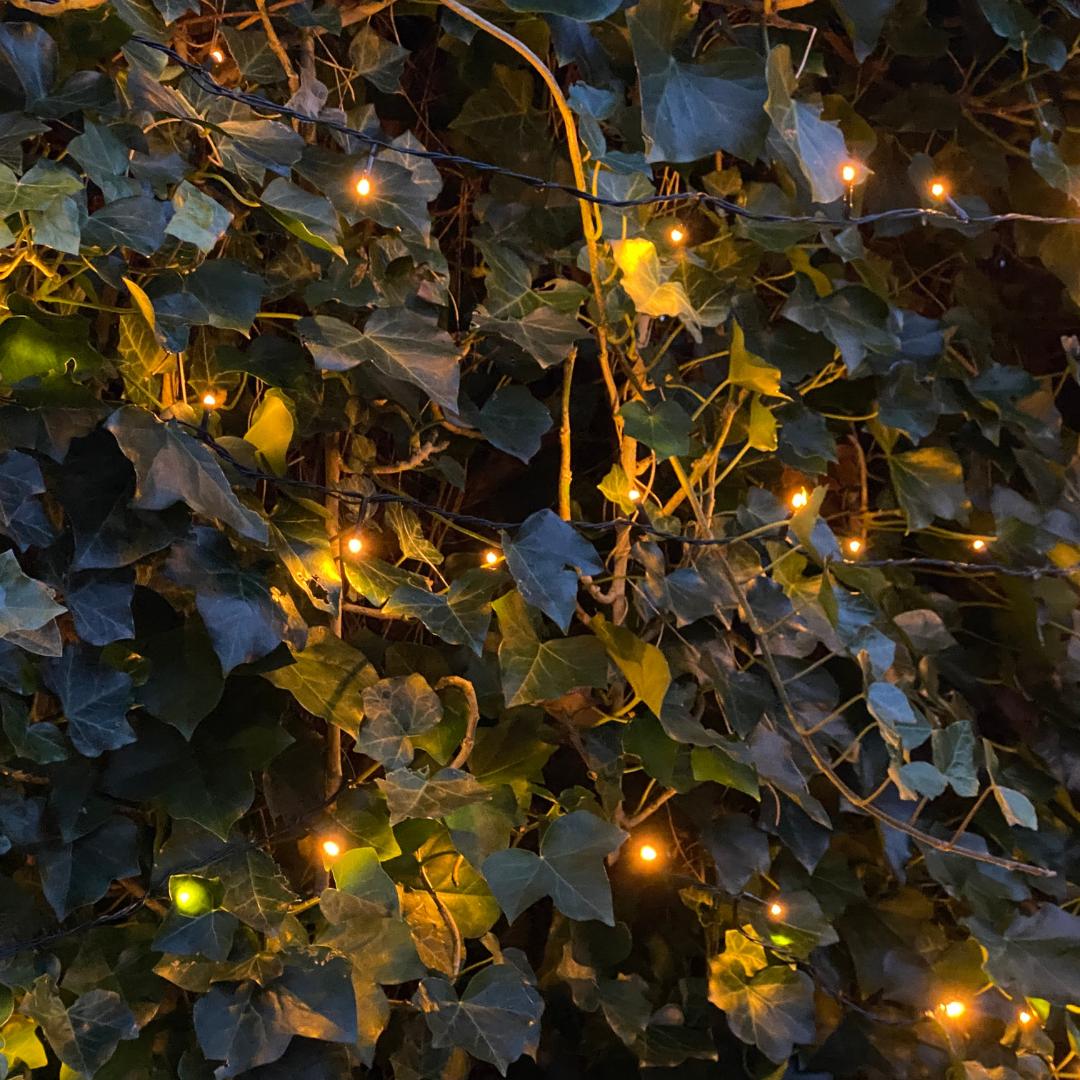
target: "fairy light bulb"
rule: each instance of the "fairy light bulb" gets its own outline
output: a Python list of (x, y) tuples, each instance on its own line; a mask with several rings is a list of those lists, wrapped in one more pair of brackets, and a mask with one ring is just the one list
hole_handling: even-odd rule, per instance
[(360, 537), (355, 535), (348, 538), (346, 546), (348, 553), (355, 556), (360, 554), (363, 550), (363, 542)]
[(324, 856), (330, 859), (334, 859), (341, 855), (342, 849), (340, 843), (333, 839), (325, 839), (320, 846)]
[(646, 843), (641, 845), (638, 851), (639, 858), (644, 862), (650, 864), (656, 862), (659, 858), (659, 852), (657, 848), (651, 844)]
[(627, 498), (632, 502), (638, 502), (641, 498), (641, 491), (635, 487), (631, 487), (627, 492)]
[(939, 201), (946, 199), (948, 195), (948, 187), (944, 180), (940, 179), (931, 180), (928, 190), (932, 198)]
[(483, 564), (488, 567), (493, 567), (497, 565), (499, 561), (499, 554), (493, 549), (488, 549), (483, 556)]
[(205, 409), (216, 409), (220, 404), (220, 399), (218, 394), (213, 391), (206, 391), (201, 398), (201, 403)]
[(954, 1020), (961, 1018), (966, 1013), (967, 1009), (965, 1003), (959, 1000), (953, 999), (940, 1004), (939, 1009), (947, 1019)]
[(843, 182), (849, 186), (855, 183), (859, 175), (859, 169), (856, 163), (848, 161), (842, 164), (840, 170), (840, 176)]
[(784, 905), (778, 901), (772, 901), (768, 907), (768, 913), (771, 918), (775, 919), (779, 919), (784, 916), (786, 909)]
[(225, 56), (223, 51), (219, 48), (214, 48), (208, 53), (215, 64), (220, 64), (224, 62)]
[(807, 506), (809, 501), (809, 494), (805, 488), (800, 488), (791, 495), (789, 501), (791, 507), (795, 510), (799, 510)]
[(856, 556), (862, 551), (863, 545), (862, 541), (857, 538), (851, 538), (846, 543), (846, 548), (849, 555)]
[(356, 191), (359, 197), (365, 198), (369, 196), (372, 189), (372, 185), (369, 177), (366, 173), (359, 178), (356, 184)]
[(978, 537), (971, 542), (971, 547), (974, 552), (983, 552), (987, 547), (986, 541)]
[(210, 891), (206, 884), (194, 877), (174, 877), (170, 879), (169, 888), (171, 899), (176, 911), (187, 917), (197, 917), (211, 910), (213, 905)]
[(1018, 1012), (1017, 1017), (1018, 1021), (1021, 1026), (1026, 1026), (1032, 1023), (1034, 1019), (1033, 1014), (1026, 1009), (1022, 1009)]
[(671, 242), (676, 245), (681, 244), (684, 240), (686, 235), (684, 230), (681, 226), (676, 224), (670, 230), (668, 235)]

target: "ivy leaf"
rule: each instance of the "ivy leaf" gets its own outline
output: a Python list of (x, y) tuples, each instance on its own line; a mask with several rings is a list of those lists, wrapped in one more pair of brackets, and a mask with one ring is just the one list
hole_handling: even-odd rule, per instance
[(607, 655), (601, 642), (594, 637), (582, 636), (541, 642), (519, 592), (512, 591), (493, 603), (503, 637), (498, 650), (504, 700), (509, 707), (555, 699), (580, 687), (602, 687), (607, 685)]
[(3, 71), (5, 88), (20, 89), (24, 105), (31, 107), (48, 96), (56, 76), (57, 52), (56, 44), (43, 27), (27, 21), (5, 23), (0, 30), (0, 67)]
[(141, 195), (116, 200), (96, 211), (85, 223), (82, 230), (83, 243), (106, 250), (115, 247), (123, 247), (145, 256), (152, 256), (165, 242), (166, 229), (174, 211), (171, 204)]
[(1080, 1000), (1080, 918), (1046, 902), (1032, 914), (1018, 914), (1001, 933), (980, 920), (971, 920), (972, 931), (987, 952), (986, 971), (1003, 990), (1018, 997), (1042, 998), (1061, 1006)]
[(241, 664), (260, 659), (274, 650), (281, 643), (286, 628), (285, 617), (272, 598), (263, 576), (243, 569), (237, 563), (227, 538), (221, 533), (207, 527), (196, 527), (187, 542), (173, 547), (165, 567), (165, 574), (172, 581), (195, 592), (196, 606), (208, 631), (225, 675)]
[(223, 892), (221, 906), (253, 929), (266, 933), (274, 933), (285, 916), (288, 908), (297, 898), (287, 885), (273, 859), (259, 850), (242, 850), (214, 864), (215, 872), (222, 882)]
[(317, 627), (310, 631), (305, 649), (293, 654), (295, 663), (267, 673), (265, 677), (276, 686), (289, 691), (302, 708), (354, 735), (358, 732), (361, 717), (360, 692), (378, 681), (377, 673), (365, 656), (325, 628)]
[(134, 1016), (119, 994), (109, 990), (96, 989), (81, 995), (66, 1009), (49, 976), (41, 976), (35, 983), (23, 1006), (25, 1012), (38, 1022), (55, 1054), (67, 1068), (82, 1076), (93, 1077), (113, 1055), (120, 1041), (138, 1038), (138, 1027)]
[(328, 200), (320, 196), (313, 195), (279, 176), (273, 180), (263, 192), (260, 201), (271, 216), (288, 231), (303, 241), (317, 248), (330, 252), (345, 261), (346, 257), (341, 245), (340, 224), (336, 213)]
[(183, 956), (200, 955), (210, 960), (225, 961), (228, 957), (239, 922), (231, 913), (220, 910), (213, 910), (192, 918), (173, 912), (168, 913), (153, 942), (152, 948), (160, 952)]
[(979, 791), (977, 773), (974, 761), (975, 739), (970, 722), (966, 720), (957, 720), (945, 727), (931, 732), (934, 765), (947, 779), (958, 796), (970, 798), (977, 796)]
[(594, 549), (569, 525), (547, 509), (532, 514), (523, 524), (512, 540), (506, 532), (501, 533), (502, 547), (508, 567), (524, 600), (547, 614), (565, 634), (573, 617), (578, 588), (578, 573), (599, 574), (603, 568)]
[(431, 730), (442, 721), (443, 712), (441, 703), (422, 675), (414, 674), (406, 676), (384, 679), (363, 690), (361, 697), (364, 715), (357, 743), (358, 750), (383, 764), (387, 770), (401, 769), (413, 760), (413, 747), (409, 737)]
[(55, 602), (53, 591), (43, 583), (27, 576), (23, 572), (13, 551), (0, 552), (0, 637), (5, 637), (22, 632), (39, 630), (66, 609)]
[(738, 321), (732, 320), (730, 360), (728, 380), (735, 385), (745, 387), (767, 396), (781, 396), (781, 371), (750, 352), (746, 345), (745, 336), (742, 326)]
[(136, 875), (139, 871), (137, 832), (134, 823), (126, 818), (112, 817), (96, 829), (65, 844), (57, 843), (45, 845), (37, 854), (43, 893), (59, 919), (63, 919), (79, 908), (97, 901), (104, 895), (115, 880)]
[(386, 798), (390, 813), (390, 824), (394, 825), (408, 819), (425, 818), (440, 819), (456, 809), (491, 797), (491, 792), (480, 784), (468, 773), (452, 768), (444, 768), (431, 775), (425, 770), (414, 771), (402, 768), (387, 773), (385, 779), (375, 780)]
[(522, 386), (509, 385), (495, 391), (480, 410), (478, 426), (482, 433), (493, 446), (528, 463), (540, 449), (543, 435), (553, 426), (549, 410)]
[(879, 39), (886, 21), (897, 5), (897, 0), (833, 0), (834, 5), (838, 10), (852, 39), (856, 59), (861, 63), (872, 53)]
[(365, 24), (349, 43), (349, 56), (355, 70), (385, 94), (393, 94), (398, 90), (400, 79), (409, 50), (380, 36), (370, 25)]
[(756, 971), (731, 944), (738, 931), (727, 932), (728, 949), (709, 961), (709, 1001), (725, 1012), (730, 1029), (743, 1042), (756, 1046), (768, 1059), (779, 1063), (789, 1059), (796, 1044), (813, 1042), (816, 1035), (812, 980), (803, 972), (784, 965), (765, 966)]
[(235, 987), (214, 986), (195, 1003), (193, 1014), (195, 1031), (200, 1047), (207, 1058), (224, 1061), (224, 1065), (214, 1071), (217, 1076), (230, 1077), (261, 1065), (272, 1063), (280, 1058), (292, 1040), (293, 1032), (284, 1025), (277, 998), (264, 993), (255, 982), (245, 982)]
[(76, 631), (83, 641), (92, 645), (103, 646), (119, 640), (134, 638), (134, 623), (131, 606), (134, 593), (134, 575), (125, 570), (101, 572), (91, 572), (79, 575), (66, 591), (65, 598), (74, 620)]
[(957, 520), (962, 518), (967, 501), (960, 461), (952, 450), (944, 447), (923, 447), (906, 453), (890, 455), (888, 459), (890, 474), (897, 497), (906, 515), (909, 530), (925, 529), (937, 516), (946, 520)]
[(115, 411), (106, 422), (106, 426), (137, 471), (137, 486), (133, 505), (144, 510), (162, 510), (182, 501), (196, 512), (222, 521), (242, 536), (257, 543), (266, 543), (268, 536), (266, 523), (259, 514), (242, 506), (231, 489), (218, 463), (205, 447), (170, 424), (164, 424), (145, 411), (129, 406)]
[(286, 471), (286, 457), (295, 431), (295, 423), (289, 398), (277, 388), (270, 388), (263, 396), (252, 417), (251, 423), (244, 437), (245, 441), (254, 446), (262, 458), (276, 474), (284, 475)]
[(757, 160), (767, 131), (767, 117), (764, 112), (767, 90), (761, 58), (748, 48), (710, 49), (707, 60), (691, 64), (676, 59), (677, 45), (692, 29), (693, 21), (688, 12), (680, 15), (661, 0), (641, 0), (626, 16), (639, 77), (643, 131), (648, 162), (691, 162), (723, 150), (749, 161)]
[(436, 1047), (461, 1047), (478, 1060), (493, 1064), (504, 1077), (509, 1065), (524, 1055), (535, 1056), (539, 1045), (540, 1023), (545, 1003), (531, 981), (514, 965), (503, 963), (486, 968), (473, 976), (460, 1000), (451, 982), (439, 978), (422, 979), (413, 1001), (423, 1012)]
[(620, 7), (620, 0), (508, 0), (507, 6), (513, 11), (554, 15), (586, 22), (593, 22), (605, 19)]
[(662, 713), (664, 699), (671, 684), (671, 674), (667, 660), (662, 652), (654, 645), (644, 642), (626, 627), (607, 622), (603, 615), (597, 614), (589, 622), (589, 627), (604, 645), (609, 655), (628, 680), (636, 696), (641, 699), (657, 717)]
[(40, 468), (32, 456), (16, 451), (11, 451), (0, 455), (0, 532), (7, 536), (22, 550), (32, 546), (47, 547), (55, 537), (55, 532), (45, 513), (40, 500), (36, 497), (46, 491)]
[(622, 830), (585, 811), (574, 811), (555, 820), (543, 834), (538, 855), (521, 847), (493, 853), (484, 861), (482, 872), (507, 919), (512, 922), (528, 907), (545, 896), (550, 896), (558, 910), (569, 918), (580, 921), (596, 919), (610, 926), (614, 925), (610, 885), (603, 861), (621, 846), (628, 836)]
[(440, 406), (454, 413), (458, 410), (459, 371), (458, 367), (459, 351), (448, 334), (439, 328), (434, 318), (402, 307), (375, 311), (361, 330), (336, 318), (321, 316), (299, 320), (298, 328), (302, 341), (312, 354), (317, 367), (323, 370), (342, 371), (368, 362), (385, 375), (417, 386), (424, 391)]
[[(421, 608), (434, 602), (435, 594), (431, 594), (425, 578), (418, 574), (406, 570), (372, 556), (365, 555), (363, 559), (345, 564), (346, 577), (352, 588), (361, 596), (374, 604), (385, 604), (400, 587), (409, 586), (410, 592), (402, 594), (404, 605), (416, 605)], [(411, 590), (415, 590), (420, 596), (415, 596)], [(403, 610), (403, 614), (414, 614)]]
[(699, 338), (697, 314), (682, 284), (675, 280), (668, 280), (662, 268), (656, 246), (643, 236), (611, 242), (615, 261), (621, 273), (621, 284), (633, 303), (638, 314), (656, 317), (679, 317), (695, 338)]
[(166, 234), (192, 244), (205, 253), (211, 251), (219, 239), (224, 235), (233, 219), (233, 215), (221, 205), (185, 180), (175, 190), (172, 197), (174, 212), (166, 228)]
[(867, 706), (870, 713), (880, 724), (882, 737), (895, 748), (911, 751), (925, 742), (931, 735), (930, 725), (914, 711), (903, 690), (894, 684), (880, 681), (871, 684), (867, 692)]
[(88, 757), (97, 757), (106, 751), (114, 750), (134, 741), (135, 735), (126, 718), (126, 713), (132, 702), (132, 680), (126, 673), (107, 667), (101, 662), (97, 651), (78, 646), (68, 646), (61, 657), (48, 663), (43, 674), (46, 684), (60, 700), (67, 723), (68, 735), (78, 751)]
[(389, 615), (418, 618), (430, 632), (450, 644), (468, 645), (477, 656), (481, 655), (491, 620), (491, 593), (506, 579), (483, 568), (470, 571), (455, 580), (446, 593), (438, 594), (413, 584), (402, 584), (395, 588), (383, 610)]
[(632, 401), (619, 410), (628, 435), (644, 443), (658, 455), (665, 458), (683, 456), (690, 453), (690, 441), (691, 419), (677, 402), (665, 399), (651, 409), (643, 401)]
[(809, 186), (814, 202), (829, 203), (841, 198), (846, 190), (840, 176), (841, 167), (848, 156), (843, 134), (838, 125), (821, 119), (821, 108), (792, 99), (795, 81), (789, 46), (781, 45), (770, 50), (765, 68), (769, 93), (765, 108), (772, 122), (776, 139), (770, 143), (780, 152), (781, 159), (790, 159), (802, 173)]

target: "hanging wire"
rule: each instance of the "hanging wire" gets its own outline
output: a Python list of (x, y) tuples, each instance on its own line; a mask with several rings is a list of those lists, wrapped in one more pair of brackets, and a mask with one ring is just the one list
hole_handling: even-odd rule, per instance
[[(883, 222), (924, 221), (933, 220), (964, 226), (1001, 224), (1016, 222), (1049, 225), (1080, 225), (1080, 217), (1050, 216), (1013, 212), (994, 214), (962, 214), (934, 207), (897, 208), (851, 217), (828, 217), (823, 214), (786, 214), (756, 211), (727, 199), (701, 191), (680, 191), (629, 199), (606, 197), (573, 186), (524, 173), (488, 162), (452, 153), (402, 146), (329, 117), (316, 117), (261, 96), (221, 85), (203, 66), (186, 59), (168, 45), (135, 34), (130, 40), (146, 48), (159, 52), (183, 69), (204, 92), (242, 104), (254, 110), (323, 127), (356, 139), (372, 147), (435, 162), (450, 163), (515, 180), (539, 190), (557, 191), (589, 204), (616, 209), (624, 209), (670, 204), (699, 204), (754, 222), (765, 224), (799, 224), (838, 229)], [(206, 127), (205, 119), (172, 112), (174, 118)], [(168, 112), (156, 105), (154, 111)]]

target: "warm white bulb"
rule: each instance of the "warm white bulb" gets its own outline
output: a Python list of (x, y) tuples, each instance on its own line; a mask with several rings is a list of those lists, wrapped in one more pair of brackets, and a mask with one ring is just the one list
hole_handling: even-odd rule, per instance
[(952, 1000), (943, 1003), (940, 1007), (946, 1017), (950, 1019), (957, 1019), (964, 1015), (966, 1011), (966, 1006), (962, 1001), (956, 1000)]
[(353, 555), (357, 555), (361, 553), (363, 549), (363, 542), (359, 537), (353, 536), (348, 539), (346, 546), (349, 553)]
[(211, 58), (215, 64), (221, 64), (225, 58), (223, 51), (217, 48), (213, 48), (210, 53)]
[(638, 854), (642, 861), (650, 863), (656, 861), (659, 857), (659, 852), (652, 844), (643, 844), (640, 848)]
[(356, 188), (357, 194), (361, 197), (367, 197), (371, 191), (371, 183), (368, 176), (364, 175), (357, 181)]
[(772, 918), (777, 919), (781, 918), (784, 915), (785, 911), (784, 905), (775, 901), (769, 905), (769, 914)]
[(491, 567), (495, 566), (499, 560), (499, 556), (497, 552), (490, 549), (484, 553), (483, 560), (486, 566)]
[(638, 502), (641, 498), (641, 491), (634, 486), (627, 491), (627, 498), (632, 502)]
[(1031, 1023), (1034, 1018), (1032, 1014), (1024, 1008), (1018, 1014), (1018, 1020), (1021, 1025), (1027, 1025)]
[(862, 549), (863, 545), (861, 540), (857, 538), (852, 538), (847, 541), (847, 549), (850, 555), (858, 555)]
[(219, 402), (216, 394), (212, 392), (206, 392), (202, 398), (202, 405), (208, 409), (212, 409), (218, 406)]
[(858, 167), (853, 163), (849, 162), (842, 165), (841, 170), (841, 177), (843, 182), (850, 185), (854, 183), (858, 176)]
[(808, 505), (809, 499), (809, 495), (805, 488), (801, 488), (790, 495), (790, 504), (793, 509), (798, 510), (803, 508)]
[(948, 190), (946, 184), (941, 180), (935, 180), (930, 183), (929, 189), (930, 195), (937, 200), (945, 199)]
[(982, 539), (974, 539), (971, 544), (972, 549), (976, 552), (983, 552), (986, 548), (986, 541)]
[(685, 239), (685, 231), (678, 225), (672, 227), (669, 233), (669, 237), (672, 243), (679, 244)]
[(329, 858), (337, 858), (341, 853), (341, 846), (336, 840), (328, 839), (323, 841), (322, 845), (322, 850), (325, 856)]

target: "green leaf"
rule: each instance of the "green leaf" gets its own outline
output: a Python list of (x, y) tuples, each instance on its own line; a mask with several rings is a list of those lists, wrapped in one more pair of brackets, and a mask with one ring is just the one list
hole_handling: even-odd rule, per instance
[(878, 681), (870, 684), (867, 693), (867, 707), (872, 716), (878, 721), (883, 738), (896, 748), (909, 751), (919, 746), (931, 736), (931, 729), (928, 723), (914, 711), (903, 690), (894, 684)]
[(438, 595), (414, 584), (401, 584), (395, 588), (383, 610), (388, 614), (419, 619), (429, 631), (449, 644), (468, 645), (477, 656), (481, 655), (490, 624), (492, 607), (490, 601), (491, 595), (505, 579), (502, 575), (481, 568), (469, 571), (454, 581), (447, 592)]
[(366, 554), (360, 560), (345, 562), (346, 577), (351, 587), (361, 596), (374, 604), (385, 604), (397, 589), (408, 587), (409, 593), (403, 593), (403, 604), (423, 606), (429, 604), (437, 607), (436, 594), (431, 594), (426, 581), (422, 576)]
[(340, 225), (336, 212), (327, 199), (313, 195), (279, 176), (273, 180), (263, 192), (260, 201), (269, 214), (290, 233), (314, 247), (332, 253), (345, 262), (346, 257), (341, 244)]
[(658, 455), (667, 458), (687, 455), (690, 451), (691, 418), (675, 401), (665, 400), (650, 408), (642, 401), (631, 401), (619, 411), (624, 421), (627, 434), (644, 443)]
[(621, 273), (621, 284), (633, 303), (638, 314), (656, 317), (678, 317), (697, 336), (697, 316), (683, 285), (678, 281), (670, 280), (671, 273), (665, 273), (654, 244), (643, 236), (611, 242), (615, 261)]
[(84, 243), (106, 250), (116, 247), (127, 248), (143, 256), (153, 255), (165, 241), (166, 229), (174, 211), (171, 204), (140, 195), (111, 202), (95, 212), (83, 225), (82, 236)]
[(535, 1056), (539, 1045), (540, 1025), (544, 1002), (532, 981), (514, 965), (503, 963), (483, 969), (472, 977), (460, 1000), (452, 984), (441, 978), (422, 979), (413, 1001), (423, 1012), (436, 1047), (461, 1047), (478, 1060), (493, 1064), (505, 1077), (508, 1066), (524, 1055)]
[(628, 680), (636, 696), (642, 700), (655, 715), (661, 715), (664, 699), (671, 684), (671, 674), (667, 660), (662, 652), (655, 646), (643, 641), (625, 627), (609, 623), (601, 614), (593, 616), (588, 628), (602, 641), (608, 654)]
[(236, 497), (211, 452), (172, 424), (164, 424), (142, 410), (128, 406), (115, 411), (105, 423), (136, 470), (137, 484), (133, 505), (144, 510), (162, 510), (182, 501), (197, 513), (221, 520), (240, 535), (257, 543), (265, 543), (268, 538), (267, 526), (260, 514), (244, 507)]
[(68, 736), (79, 752), (88, 757), (97, 757), (107, 751), (116, 749), (134, 741), (135, 737), (125, 715), (132, 702), (132, 681), (128, 675), (103, 665), (96, 652), (85, 647), (69, 646), (60, 658), (50, 662), (44, 671), (45, 683), (60, 700), (67, 723)]
[(302, 708), (354, 735), (358, 732), (362, 712), (359, 701), (359, 692), (379, 681), (377, 673), (365, 656), (325, 628), (316, 627), (310, 631), (305, 649), (294, 653), (294, 663), (267, 673), (265, 677), (276, 686), (289, 691)]
[(510, 922), (514, 921), (524, 910), (543, 897), (550, 896), (558, 910), (569, 918), (581, 921), (596, 919), (610, 926), (614, 925), (610, 885), (603, 861), (626, 841), (627, 833), (586, 811), (575, 811), (554, 820), (544, 833), (537, 854), (520, 847), (492, 853), (484, 862), (482, 869), (485, 879)]
[(593, 548), (569, 525), (549, 510), (541, 510), (529, 516), (512, 539), (506, 532), (501, 533), (502, 547), (508, 567), (524, 600), (545, 613), (566, 633), (573, 615), (578, 589), (578, 574), (598, 574), (604, 569)]
[(487, 400), (480, 411), (478, 425), (481, 432), (493, 446), (528, 463), (540, 449), (543, 435), (552, 427), (552, 419), (548, 408), (533, 397), (525, 387), (510, 385), (499, 389)]
[(730, 1029), (742, 1041), (755, 1046), (773, 1062), (784, 1062), (790, 1057), (795, 1045), (814, 1042), (816, 1034), (812, 981), (806, 973), (784, 965), (765, 966), (758, 970), (748, 969), (745, 959), (731, 944), (738, 936), (738, 931), (727, 930), (728, 949), (709, 961), (709, 1001), (725, 1012)]
[(175, 211), (166, 228), (166, 234), (194, 245), (205, 253), (211, 251), (218, 241), (225, 233), (233, 219), (233, 215), (213, 199), (185, 180), (173, 192), (172, 200)]
[(974, 759), (975, 739), (970, 722), (966, 720), (956, 720), (946, 727), (932, 731), (932, 744), (934, 765), (947, 778), (957, 795), (970, 798), (978, 795), (979, 787)]
[(0, 637), (6, 638), (24, 631), (38, 630), (62, 613), (67, 609), (55, 602), (53, 592), (46, 584), (24, 575), (13, 551), (0, 552)]
[(838, 10), (852, 39), (856, 59), (861, 63), (872, 53), (881, 35), (885, 23), (897, 5), (897, 0), (833, 0), (833, 4)]
[(542, 642), (530, 620), (525, 604), (518, 592), (510, 592), (494, 602), (502, 636), (499, 651), (503, 696), (508, 707), (555, 699), (579, 687), (602, 687), (607, 685), (607, 655), (601, 642), (594, 637), (582, 636)]
[(417, 771), (401, 768), (388, 773), (385, 778), (376, 781), (386, 798), (390, 813), (390, 821), (392, 825), (405, 820), (425, 818), (440, 819), (456, 809), (491, 797), (491, 792), (476, 781), (470, 774), (457, 769), (445, 768), (430, 775), (426, 769)]
[(298, 899), (288, 886), (273, 859), (263, 852), (249, 849), (240, 851), (213, 865), (214, 872), (221, 880), (223, 891), (221, 906), (253, 929), (266, 933), (274, 933), (285, 917), (288, 907)]
[(245, 441), (253, 445), (272, 470), (279, 475), (285, 475), (287, 453), (293, 438), (295, 425), (290, 399), (280, 390), (273, 388), (267, 390), (254, 413), (248, 430), (244, 437)]
[(228, 957), (238, 925), (236, 918), (225, 911), (213, 910), (191, 918), (171, 912), (166, 918), (153, 942), (152, 948), (160, 952), (178, 955), (200, 955), (210, 960), (224, 961)]
[(750, 413), (747, 435), (747, 441), (752, 448), (766, 453), (775, 452), (778, 446), (778, 425), (774, 413), (762, 403), (756, 394), (751, 400)]
[(378, 35), (369, 24), (365, 24), (349, 43), (349, 55), (354, 69), (384, 93), (391, 94), (397, 91), (406, 58), (410, 55), (409, 50)]
[(508, 0), (507, 5), (513, 11), (529, 13), (540, 13), (564, 17), (586, 22), (595, 22), (606, 18), (619, 8), (619, 0)]
[(56, 991), (50, 976), (40, 976), (24, 1002), (24, 1009), (40, 1026), (54, 1052), (63, 1064), (81, 1076), (93, 1077), (110, 1059), (121, 1041), (138, 1038), (138, 1027), (131, 1011), (120, 995), (112, 991), (97, 989), (80, 995), (68, 1009)]
[(419, 516), (413, 509), (394, 502), (386, 509), (386, 518), (396, 536), (403, 558), (427, 563), (436, 567), (443, 561), (443, 557), (436, 546), (425, 537)]
[(767, 131), (767, 117), (763, 110), (767, 89), (761, 58), (747, 48), (710, 49), (706, 60), (693, 64), (676, 59), (677, 45), (694, 27), (690, 13), (660, 0), (642, 0), (626, 16), (639, 77), (643, 130), (648, 161), (691, 162), (723, 150), (749, 161), (757, 160)]
[(415, 674), (381, 680), (363, 690), (361, 695), (364, 717), (357, 742), (358, 750), (380, 762), (389, 771), (407, 766), (413, 760), (413, 747), (409, 737), (431, 730), (442, 721), (443, 712), (441, 703), (422, 675)]
[(133, 822), (123, 817), (111, 817), (97, 828), (67, 843), (51, 843), (41, 848), (37, 854), (43, 894), (59, 919), (63, 919), (79, 908), (98, 901), (116, 880), (137, 875), (139, 870), (137, 831)]
[(362, 330), (340, 320), (326, 316), (302, 319), (298, 324), (300, 336), (321, 370), (344, 371), (363, 363), (370, 363), (385, 375), (418, 386), (443, 408), (456, 413), (459, 383), (459, 351), (448, 334), (439, 328), (434, 318), (403, 308), (379, 309), (372, 314)]
[(971, 921), (972, 932), (987, 952), (985, 968), (990, 977), (1005, 991), (1016, 996), (1043, 998), (1057, 1005), (1073, 1004), (1080, 1000), (1080, 918), (1051, 903), (1044, 903), (1032, 914), (1017, 914), (1005, 929), (1000, 932), (978, 919)]
[(840, 175), (842, 165), (848, 158), (844, 137), (839, 125), (821, 120), (821, 107), (794, 100), (792, 96), (796, 81), (792, 65), (790, 48), (785, 43), (770, 50), (766, 66), (768, 93), (765, 110), (772, 121), (774, 137), (770, 139), (770, 146), (785, 161), (794, 165), (793, 171), (801, 171), (815, 202), (824, 203), (834, 202), (844, 196), (845, 187)]
[(892, 455), (888, 458), (890, 474), (898, 500), (906, 515), (909, 530), (926, 528), (937, 517), (947, 520), (957, 520), (963, 517), (968, 500), (963, 480), (963, 471), (957, 455), (950, 449), (942, 447), (924, 447), (905, 453)]

